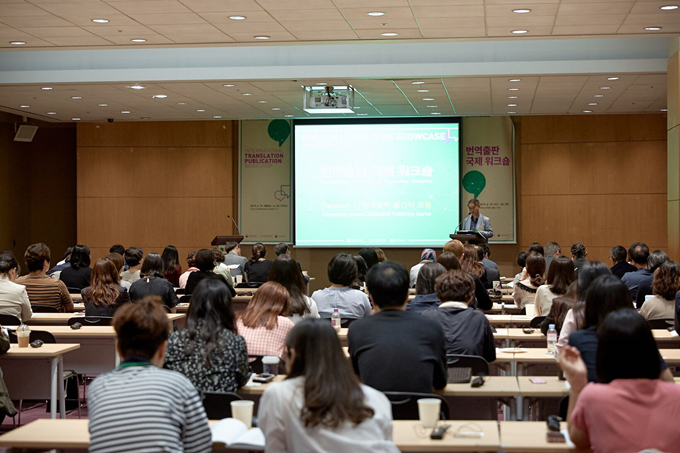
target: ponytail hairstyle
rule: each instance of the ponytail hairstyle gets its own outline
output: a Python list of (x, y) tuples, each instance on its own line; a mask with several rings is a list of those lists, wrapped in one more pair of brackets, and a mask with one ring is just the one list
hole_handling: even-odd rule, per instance
[(259, 242), (255, 244), (254, 244), (252, 248), (252, 256), (250, 260), (251, 264), (256, 262), (260, 259), (265, 257), (266, 255), (266, 248), (264, 244)]
[(531, 252), (527, 258), (526, 267), (529, 277), (531, 285), (538, 287), (544, 284), (544, 280), (543, 276), (545, 272), (545, 258), (540, 254), (535, 252)]

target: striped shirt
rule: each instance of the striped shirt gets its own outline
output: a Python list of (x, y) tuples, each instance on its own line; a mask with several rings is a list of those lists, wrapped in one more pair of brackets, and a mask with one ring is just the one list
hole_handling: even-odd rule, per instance
[(65, 312), (64, 307), (69, 305), (73, 302), (66, 286), (61, 280), (57, 280), (45, 275), (29, 275), (31, 274), (17, 278), (16, 283), (25, 286), (27, 291), (29, 300), (32, 305), (36, 304), (55, 307), (60, 312)]
[(207, 418), (199, 394), (187, 378), (179, 373), (150, 365), (125, 366), (99, 376), (93, 382), (88, 393), (90, 444), (90, 453), (100, 453), (130, 451), (141, 452), (208, 452), (212, 450), (212, 440)]

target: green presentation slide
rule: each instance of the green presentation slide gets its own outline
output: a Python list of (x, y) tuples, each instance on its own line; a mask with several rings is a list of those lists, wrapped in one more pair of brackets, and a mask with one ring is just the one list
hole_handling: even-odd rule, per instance
[(295, 244), (304, 247), (380, 246), (387, 247), (423, 247), (443, 245), (459, 223), (460, 180), (459, 175), (459, 150), (460, 124), (456, 119), (447, 122), (371, 123), (349, 124), (320, 122), (294, 125), (295, 198)]

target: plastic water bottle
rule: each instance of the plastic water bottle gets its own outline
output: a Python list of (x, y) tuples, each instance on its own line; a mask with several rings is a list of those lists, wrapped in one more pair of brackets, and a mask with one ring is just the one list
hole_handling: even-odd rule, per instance
[(334, 308), (334, 311), (331, 317), (331, 324), (336, 331), (337, 332), (339, 332), (341, 328), (341, 318), (340, 316), (337, 308)]
[(557, 341), (557, 333), (555, 328), (555, 324), (550, 324), (547, 333), (547, 345), (548, 353), (554, 355), (555, 351), (555, 345)]

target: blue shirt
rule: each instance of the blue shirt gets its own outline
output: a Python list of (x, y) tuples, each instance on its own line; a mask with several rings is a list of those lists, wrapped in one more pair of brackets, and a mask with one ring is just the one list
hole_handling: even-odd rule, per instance
[(435, 308), (439, 306), (440, 302), (435, 293), (430, 294), (422, 295), (416, 295), (415, 298), (408, 302), (406, 307), (406, 311), (419, 314), (431, 308)]
[(623, 275), (621, 279), (622, 281), (630, 291), (632, 300), (635, 301), (636, 299), (638, 287), (641, 281), (642, 281), (647, 277), (654, 274), (645, 268), (641, 268), (634, 272), (629, 272)]
[(354, 319), (364, 318), (371, 315), (372, 309), (367, 295), (361, 291), (346, 287), (330, 287), (322, 290), (317, 290), (312, 294), (312, 298), (316, 303), (321, 318), (330, 318), (335, 308), (337, 308), (341, 318)]

